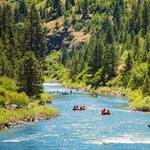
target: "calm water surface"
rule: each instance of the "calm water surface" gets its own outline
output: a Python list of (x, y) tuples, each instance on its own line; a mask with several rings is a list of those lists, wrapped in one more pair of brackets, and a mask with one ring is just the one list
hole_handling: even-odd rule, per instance
[[(134, 112), (128, 109), (127, 100), (123, 98), (119, 97), (106, 96), (102, 96), (94, 98), (83, 92), (73, 90), (73, 95), (61, 95), (60, 93), (54, 94), (54, 99), (53, 104), (49, 106), (51, 107), (53, 106), (59, 109), (60, 113), (59, 117), (50, 120), (29, 124), (0, 132), (0, 150), (150, 150), (150, 130), (147, 126), (150, 122), (150, 113)], [(69, 92), (71, 89), (63, 88), (59, 83), (48, 84), (44, 84), (45, 91), (48, 92), (59, 90), (61, 92)], [(75, 105), (86, 105), (89, 109), (85, 111), (76, 112), (72, 111), (72, 107)], [(111, 110), (112, 115), (108, 116), (102, 116), (99, 114), (99, 110), (105, 107)]]

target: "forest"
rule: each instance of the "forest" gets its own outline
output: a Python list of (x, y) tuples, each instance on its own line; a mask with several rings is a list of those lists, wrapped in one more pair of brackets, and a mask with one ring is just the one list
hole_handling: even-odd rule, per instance
[[(31, 102), (39, 108), (35, 102), (44, 104), (50, 99), (47, 95), (43, 93), (43, 81), (56, 80), (62, 81), (64, 85), (68, 86), (83, 87), (93, 89), (97, 89), (101, 87), (118, 88), (126, 91), (128, 97), (131, 105), (131, 108), (135, 110), (150, 111), (150, 8), (150, 0), (61, 0), (15, 0), (7, 1), (3, 0), (0, 4), (0, 90), (0, 101), (1, 109), (10, 110), (14, 104), (21, 109), (25, 109)], [(3, 117), (0, 121), (3, 124)]]

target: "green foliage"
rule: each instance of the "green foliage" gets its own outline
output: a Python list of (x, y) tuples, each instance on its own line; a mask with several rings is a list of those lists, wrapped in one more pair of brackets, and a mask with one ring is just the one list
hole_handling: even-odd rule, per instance
[(7, 77), (0, 77), (0, 87), (3, 88), (7, 90), (15, 91), (19, 88), (16, 86), (16, 83), (14, 81)]
[(34, 4), (33, 4), (30, 9), (29, 16), (28, 14), (27, 21), (25, 23), (25, 28), (24, 35), (22, 43), (23, 43), (24, 47), (22, 47), (24, 51), (33, 51), (38, 59), (43, 58), (45, 55), (47, 51), (46, 38), (46, 32), (44, 28), (42, 26), (41, 28), (40, 18), (37, 10)]
[(131, 75), (130, 80), (128, 86), (129, 87), (131, 87), (133, 89), (137, 89), (138, 86), (139, 88), (139, 89), (143, 90), (145, 85), (143, 85), (144, 81), (148, 75), (148, 64), (147, 63), (143, 63), (139, 65), (133, 69)]
[(1, 77), (0, 80), (0, 105), (2, 106), (9, 107), (7, 108), (12, 107), (10, 106), (14, 104), (18, 106), (16, 107), (24, 107), (28, 105), (29, 103), (29, 99), (25, 93), (17, 93), (17, 90), (18, 88), (13, 80), (7, 77)]
[(3, 125), (11, 122), (15, 122), (26, 119), (27, 118), (37, 118), (35, 117), (40, 116), (44, 118), (48, 118), (55, 117), (58, 113), (58, 111), (57, 110), (53, 108), (49, 108), (45, 106), (39, 106), (32, 108), (32, 107), (28, 109), (18, 109), (14, 111), (9, 110), (1, 108), (0, 109), (0, 125)]
[(43, 81), (41, 68), (40, 64), (36, 58), (33, 52), (29, 52), (27, 53), (26, 53), (22, 59), (20, 67), (20, 70), (18, 78), (19, 80), (19, 86), (21, 87), (21, 91), (23, 91), (29, 96), (38, 96), (41, 92), (42, 94), (42, 85)]
[(9, 94), (8, 92), (8, 98), (9, 98), (7, 102), (9, 104), (15, 104), (19, 107), (23, 107), (28, 106), (29, 102), (29, 99), (25, 93), (21, 93), (17, 94), (19, 93), (14, 93), (10, 92)]
[(150, 111), (150, 97), (148, 96), (144, 97), (142, 93), (142, 91), (138, 90), (136, 91), (132, 91), (129, 95), (130, 102), (131, 104), (130, 105), (132, 109), (142, 111)]
[(43, 105), (47, 103), (51, 103), (52, 99), (52, 96), (46, 93), (44, 93), (40, 95), (40, 97), (39, 104)]
[(83, 29), (83, 27), (82, 23), (77, 23), (74, 25), (74, 29), (77, 31), (79, 31)]
[(66, 73), (64, 66), (60, 63), (59, 62), (59, 61), (61, 57), (61, 53), (59, 52), (55, 52), (51, 54), (52, 55), (47, 56), (45, 62), (46, 60), (46, 67), (45, 76), (49, 77), (50, 81), (52, 79), (58, 80), (62, 79), (65, 75), (66, 74), (65, 71)]
[(23, 93), (19, 93), (12, 91), (8, 91), (2, 88), (0, 88), (0, 105), (5, 106), (6, 108), (10, 108), (12, 107), (10, 106), (14, 104), (18, 106), (16, 107), (23, 107), (28, 106), (29, 102), (29, 98)]

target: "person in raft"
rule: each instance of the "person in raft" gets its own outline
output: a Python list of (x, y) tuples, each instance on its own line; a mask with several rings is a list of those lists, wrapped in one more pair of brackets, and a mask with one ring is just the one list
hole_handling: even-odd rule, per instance
[(73, 109), (73, 110), (77, 110), (78, 108), (78, 106), (74, 106)]
[(107, 110), (107, 113), (110, 114), (110, 110)]
[(107, 110), (104, 108), (101, 112), (102, 115), (107, 114), (109, 115), (110, 114), (110, 110), (109, 109)]
[(101, 112), (101, 113), (105, 113), (106, 111), (105, 107)]

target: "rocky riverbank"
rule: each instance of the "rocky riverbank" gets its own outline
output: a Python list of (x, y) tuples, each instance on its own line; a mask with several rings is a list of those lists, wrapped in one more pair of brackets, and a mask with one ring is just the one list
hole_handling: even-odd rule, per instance
[(6, 123), (2, 125), (0, 125), (0, 130), (6, 129), (13, 128), (17, 126), (20, 126), (28, 123), (37, 122), (41, 120), (47, 120), (57, 116), (59, 115), (57, 113), (56, 115), (52, 117), (42, 116), (43, 115), (34, 117), (28, 117), (22, 120), (20, 120), (13, 122)]
[(85, 90), (88, 92), (93, 96), (97, 96), (101, 95), (106, 96), (124, 96), (122, 97), (126, 96), (126, 93), (122, 90), (118, 89), (114, 89), (109, 88), (105, 89), (98, 89), (92, 90), (94, 89), (89, 90)]

